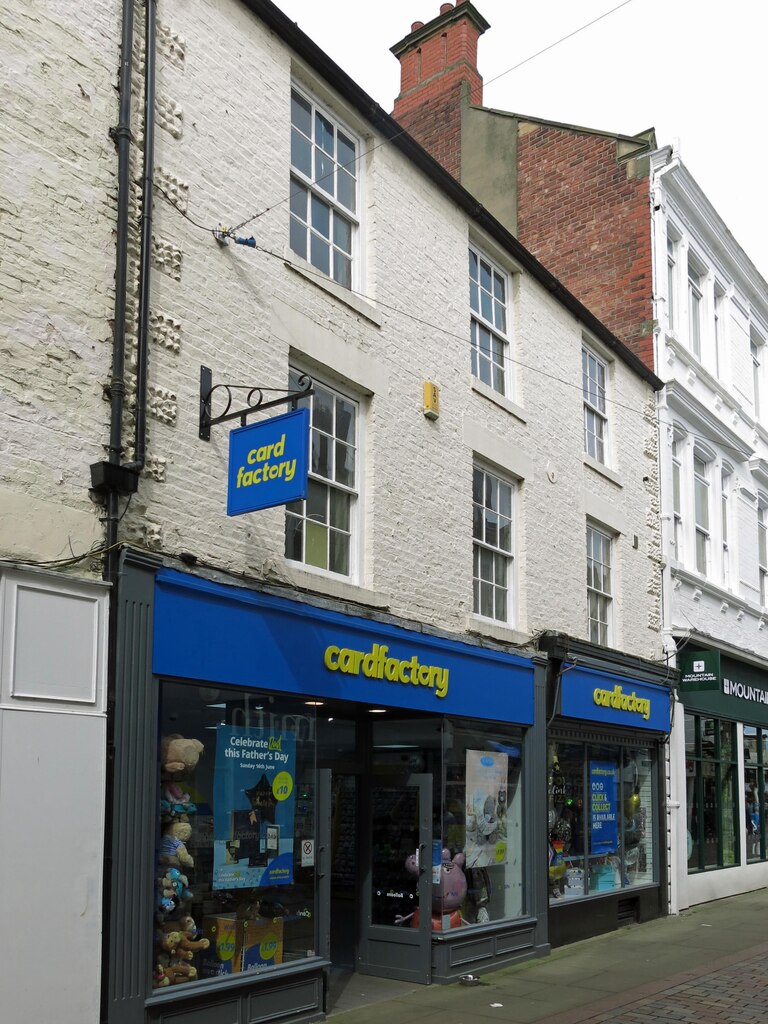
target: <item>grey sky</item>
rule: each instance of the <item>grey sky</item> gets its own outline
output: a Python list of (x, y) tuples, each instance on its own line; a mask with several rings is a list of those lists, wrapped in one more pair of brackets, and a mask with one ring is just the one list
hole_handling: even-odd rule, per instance
[[(655, 126), (660, 146), (678, 141), (682, 159), (758, 270), (768, 278), (768, 228), (763, 181), (768, 160), (768, 133), (765, 129), (765, 66), (768, 55), (768, 5), (762, 0), (732, 0), (727, 4), (704, 0), (633, 0), (601, 21), (520, 68), (491, 81), (507, 69), (616, 6), (622, 0), (551, 0), (546, 4), (517, 3), (512, 0), (472, 0), (491, 26), (479, 43), (479, 68), (486, 82), (485, 105), (630, 135)], [(407, 34), (415, 20), (427, 21), (439, 14), (440, 0), (382, 0), (378, 3), (350, 3), (339, 0), (277, 0), (279, 6), (379, 103), (390, 112), (399, 87), (399, 64), (388, 48)]]

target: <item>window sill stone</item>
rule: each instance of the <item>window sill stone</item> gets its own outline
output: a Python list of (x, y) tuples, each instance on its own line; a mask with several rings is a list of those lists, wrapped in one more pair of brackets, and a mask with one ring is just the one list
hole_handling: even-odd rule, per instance
[(284, 259), (286, 266), (322, 290), (328, 293), (377, 326), (381, 326), (382, 318), (376, 307), (352, 291), (342, 287), (295, 253), (286, 247), (284, 251)]

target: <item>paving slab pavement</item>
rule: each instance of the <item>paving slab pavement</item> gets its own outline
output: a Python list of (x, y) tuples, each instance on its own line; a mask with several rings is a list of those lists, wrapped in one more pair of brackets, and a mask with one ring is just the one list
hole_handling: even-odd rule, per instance
[(483, 976), (478, 986), (447, 985), (415, 986), (354, 975), (328, 1015), (337, 1024), (470, 1024), (492, 1020), (505, 1024), (744, 1024), (768, 1024), (768, 888), (702, 905), (675, 916), (625, 927), (617, 931), (555, 950), (549, 957), (527, 961)]

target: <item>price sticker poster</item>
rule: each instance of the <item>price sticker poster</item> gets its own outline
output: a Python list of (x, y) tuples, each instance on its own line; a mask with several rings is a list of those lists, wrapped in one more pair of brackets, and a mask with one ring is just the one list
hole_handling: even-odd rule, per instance
[(615, 853), (618, 849), (618, 765), (612, 762), (591, 761), (589, 765), (590, 785), (590, 814), (591, 854), (599, 856)]
[(213, 889), (252, 888), (293, 883), (293, 862), (295, 803), (295, 733), (239, 726), (219, 725), (217, 729), (214, 777), (214, 846)]
[(467, 867), (484, 867), (507, 862), (507, 806), (508, 754), (483, 751), (466, 750), (466, 832), (465, 853)]

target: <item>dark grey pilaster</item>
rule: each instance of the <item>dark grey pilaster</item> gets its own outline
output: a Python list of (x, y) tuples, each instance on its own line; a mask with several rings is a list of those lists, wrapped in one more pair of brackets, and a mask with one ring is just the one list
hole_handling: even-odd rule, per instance
[(524, 765), (525, 769), (525, 805), (527, 816), (529, 862), (526, 866), (526, 890), (530, 898), (529, 913), (537, 920), (535, 946), (540, 949), (549, 943), (548, 929), (547, 794), (547, 679), (549, 671), (548, 658), (537, 655), (534, 659), (534, 686), (535, 716), (534, 725), (526, 732)]
[(154, 854), (156, 843), (157, 741), (158, 686), (152, 674), (152, 641), (155, 573), (161, 562), (138, 552), (123, 551), (120, 560), (115, 634), (109, 640), (116, 645), (112, 716), (113, 732), (111, 750), (113, 784), (107, 796), (106, 814), (112, 828), (105, 869), (109, 874), (107, 1013), (109, 1024), (138, 1024), (144, 1019), (144, 1001), (150, 988), (151, 952), (154, 890)]

